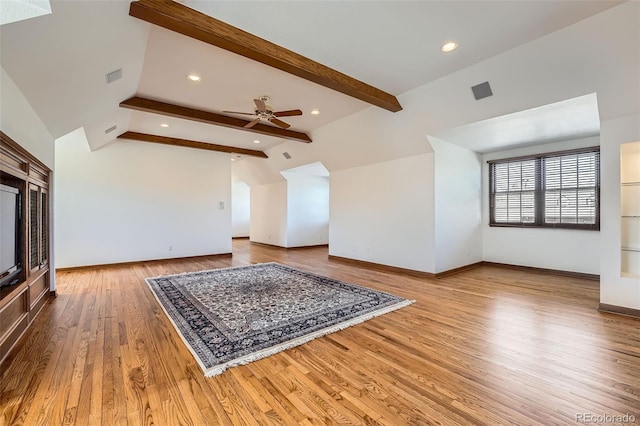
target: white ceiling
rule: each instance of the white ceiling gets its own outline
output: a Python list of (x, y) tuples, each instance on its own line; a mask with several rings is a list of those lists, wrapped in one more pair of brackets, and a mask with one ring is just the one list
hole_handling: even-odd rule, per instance
[(51, 14), (51, 8), (48, 0), (4, 0), (0, 2), (0, 25), (32, 18), (46, 14)]
[(329, 177), (329, 172), (321, 161), (316, 162), (284, 170), (281, 173), (286, 177), (287, 174), (301, 174), (309, 176), (324, 177)]
[[(218, 1), (184, 0), (184, 4), (315, 60), (395, 95), (399, 94), (511, 49), (621, 3), (610, 1), (484, 1), (480, 0), (462, 1), (255, 1)], [(455, 52), (445, 55), (440, 52), (440, 46), (447, 40), (456, 40), (460, 47)]]
[[(96, 149), (126, 130), (160, 134), (254, 149), (267, 149), (281, 143), (282, 139), (139, 112), (132, 112), (118, 107), (119, 102), (136, 94), (160, 100), (217, 112), (225, 110), (253, 111), (252, 97), (270, 94), (272, 106), (278, 110), (301, 108), (305, 114), (301, 117), (286, 117), (293, 129), (307, 132), (365, 108), (368, 104), (220, 49), (150, 25), (128, 15), (129, 1), (51, 1), (53, 14), (0, 26), (2, 66), (21, 89), (55, 138), (84, 126), (91, 148)], [(396, 95), (481, 61), (619, 4), (615, 1), (527, 1), (507, 2), (485, 1), (340, 1), (266, 1), (246, 2), (184, 0), (186, 4)], [(457, 51), (446, 55), (439, 52), (439, 45), (453, 38), (461, 45)], [(108, 86), (104, 74), (119, 68), (123, 69), (123, 78)], [(186, 79), (188, 72), (198, 72), (204, 79), (199, 85), (190, 84)], [(106, 136), (104, 130), (115, 124), (118, 130)], [(313, 107), (321, 110), (318, 116), (308, 114)], [(171, 124), (166, 130), (158, 126), (163, 122)], [(252, 144), (255, 139), (262, 140), (260, 145)]]
[(446, 130), (432, 135), (439, 138), (477, 152), (484, 153), (502, 150), (506, 147), (513, 148), (526, 146), (531, 144), (546, 143), (567, 139), (598, 135), (600, 131), (600, 124), (596, 94), (590, 94), (571, 99), (505, 115)]

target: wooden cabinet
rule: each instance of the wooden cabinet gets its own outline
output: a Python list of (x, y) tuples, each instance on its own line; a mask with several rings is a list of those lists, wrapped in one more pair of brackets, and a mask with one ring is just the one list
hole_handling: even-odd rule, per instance
[(21, 270), (18, 279), (0, 287), (0, 363), (3, 360), (47, 301), (50, 294), (50, 279), (49, 256), (50, 251), (49, 196), (49, 169), (26, 151), (0, 130), (0, 183), (11, 186), (17, 190), (19, 200), (17, 210), (21, 219), (16, 227), (19, 235), (16, 251), (19, 255)]

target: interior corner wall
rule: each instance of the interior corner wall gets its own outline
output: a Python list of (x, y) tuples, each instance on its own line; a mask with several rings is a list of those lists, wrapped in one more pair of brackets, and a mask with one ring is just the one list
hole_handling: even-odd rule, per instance
[(41, 161), (51, 169), (54, 170), (54, 139), (26, 98), (4, 69), (0, 67), (0, 129), (30, 153)]
[(330, 255), (414, 270), (433, 273), (435, 269), (434, 236), (434, 165), (433, 152), (379, 163), (331, 172), (330, 179), (330, 204), (329, 251)]
[(272, 183), (264, 185), (251, 186), (250, 209), (251, 214), (250, 241), (255, 242), (283, 247), (287, 247), (287, 183), (284, 179), (282, 182)]
[(633, 115), (601, 122), (601, 148), (601, 242), (599, 252), (600, 262), (600, 303), (635, 309), (640, 309), (640, 279), (636, 278), (623, 276), (621, 272), (621, 225), (620, 146), (625, 143), (640, 142), (640, 115)]
[[(600, 271), (600, 244), (601, 232), (585, 230), (543, 228), (489, 227), (489, 170), (487, 161), (497, 159), (565, 150), (600, 145), (600, 137), (596, 137), (582, 138), (491, 153), (483, 155), (482, 162), (483, 260), (493, 262), (598, 275)], [(611, 173), (604, 165), (601, 169), (601, 176)], [(601, 199), (601, 210), (606, 209), (604, 200)], [(604, 227), (605, 217), (601, 215), (601, 222)], [(600, 193), (605, 193), (604, 187)]]
[(435, 272), (438, 273), (476, 263), (482, 261), (481, 169), (482, 171), (480, 155), (472, 151), (431, 136), (428, 137), (435, 153)]
[(228, 156), (193, 149), (119, 140), (91, 153), (83, 133), (73, 132), (56, 141), (56, 196), (55, 211), (57, 267), (68, 267), (227, 253), (231, 253), (231, 213), (230, 209), (231, 175)]
[(250, 233), (250, 188), (245, 182), (234, 182), (232, 185), (232, 201), (231, 205), (232, 213), (232, 237), (236, 238), (245, 237), (249, 237)]
[(287, 180), (287, 247), (299, 247), (329, 244), (329, 178), (321, 176), (312, 176), (299, 173), (283, 173)]

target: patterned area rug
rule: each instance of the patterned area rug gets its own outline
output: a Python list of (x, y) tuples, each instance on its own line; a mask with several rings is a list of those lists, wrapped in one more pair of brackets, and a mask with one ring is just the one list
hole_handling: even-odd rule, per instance
[(150, 278), (146, 280), (152, 291), (207, 376), (217, 376), (230, 367), (248, 363), (304, 343), (316, 338), (348, 327), (408, 305), (414, 302), (385, 293), (298, 270), (276, 263), (266, 263), (248, 266), (220, 269)]

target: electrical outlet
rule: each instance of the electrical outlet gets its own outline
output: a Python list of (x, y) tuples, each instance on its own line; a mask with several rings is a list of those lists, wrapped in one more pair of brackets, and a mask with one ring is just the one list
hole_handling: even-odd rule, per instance
[(171, 245), (168, 246), (168, 251), (172, 251), (173, 250), (173, 246)]

